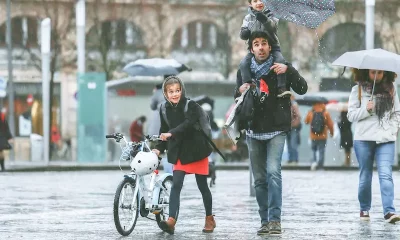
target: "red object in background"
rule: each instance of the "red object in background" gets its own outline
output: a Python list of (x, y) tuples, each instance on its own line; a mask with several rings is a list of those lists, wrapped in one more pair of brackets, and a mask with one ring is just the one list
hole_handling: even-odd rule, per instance
[(33, 104), (34, 100), (33, 95), (32, 94), (28, 94), (26, 101), (29, 106), (31, 106)]
[(260, 91), (264, 93), (269, 94), (269, 88), (267, 84), (264, 79), (260, 79)]
[(51, 133), (51, 142), (53, 143), (57, 143), (61, 138), (60, 132), (59, 132), (57, 127), (56, 126), (52, 126)]
[(131, 89), (125, 89), (123, 90), (116, 90), (118, 96), (134, 96), (136, 95), (136, 91)]
[(1, 111), (0, 115), (1, 113), (0, 117), (2, 122), (6, 121), (5, 120), (7, 111), (5, 107), (4, 106), (1, 110)]

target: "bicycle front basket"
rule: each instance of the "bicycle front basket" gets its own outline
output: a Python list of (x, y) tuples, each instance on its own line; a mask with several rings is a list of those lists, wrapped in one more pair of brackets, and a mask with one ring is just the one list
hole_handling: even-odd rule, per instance
[(129, 161), (130, 160), (130, 156), (132, 156), (132, 158), (134, 158), (140, 150), (140, 143), (139, 145), (135, 145), (133, 146), (129, 144), (122, 149), (122, 153), (120, 159), (121, 160), (125, 161)]

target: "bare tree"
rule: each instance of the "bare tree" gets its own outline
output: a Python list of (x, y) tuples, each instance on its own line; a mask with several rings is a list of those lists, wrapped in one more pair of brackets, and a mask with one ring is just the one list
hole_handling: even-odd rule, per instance
[[(112, 79), (115, 71), (120, 68), (126, 63), (125, 60), (127, 55), (134, 53), (137, 49), (131, 50), (135, 47), (134, 42), (139, 43), (139, 48), (141, 43), (141, 32), (136, 26), (131, 23), (124, 20), (120, 20), (116, 17), (103, 21), (101, 17), (102, 11), (102, 6), (106, 6), (111, 8), (115, 6), (114, 1), (110, 0), (107, 2), (100, 0), (96, 0), (92, 3), (93, 11), (92, 19), (93, 17), (94, 26), (90, 31), (87, 38), (87, 47), (88, 45), (87, 57), (89, 64), (88, 69), (105, 72), (107, 81), (108, 80)], [(134, 12), (130, 11), (133, 10), (125, 3), (119, 3), (118, 6), (121, 10), (118, 14), (125, 16), (124, 11), (129, 11), (130, 15), (140, 14), (140, 10), (142, 9), (142, 2), (136, 5)], [(129, 25), (132, 28), (135, 35), (133, 39), (134, 43), (126, 43), (126, 29)]]
[[(55, 75), (60, 69), (63, 64), (65, 66), (73, 63), (70, 62), (62, 61), (62, 56), (61, 58), (63, 41), (67, 40), (67, 35), (71, 30), (74, 23), (74, 11), (70, 10), (66, 18), (62, 18), (61, 14), (67, 11), (74, 8), (72, 3), (63, 3), (51, 2), (44, 0), (42, 0), (40, 4), (43, 7), (45, 16), (51, 19), (51, 49), (50, 72), (50, 100), (49, 107), (50, 105), (49, 113), (42, 113), (45, 114), (49, 114), (50, 118), (50, 130), (53, 122), (53, 116), (52, 111), (54, 103), (54, 81)], [(41, 58), (40, 45), (36, 46), (33, 46), (28, 42), (22, 46), (23, 49), (21, 58), (27, 55), (28, 60), (31, 65), (39, 71), (41, 71), (42, 60)]]
[[(237, 33), (236, 37), (239, 38), (239, 34), (240, 26), (236, 26), (235, 25), (236, 29), (231, 29), (230, 25), (231, 21), (239, 16), (244, 16), (245, 10), (246, 12), (245, 8), (239, 7), (240, 8), (235, 7), (233, 8), (223, 8), (226, 10), (222, 11), (221, 18), (223, 23), (224, 35), (223, 33), (224, 39), (221, 40), (225, 43), (223, 44), (224, 48), (225, 56), (225, 61), (223, 71), (222, 73), (227, 80), (228, 77), (232, 70), (231, 68), (232, 62), (232, 43), (230, 33), (232, 32), (230, 31), (237, 32)], [(237, 1), (236, 4), (237, 6), (240, 1)]]
[(384, 32), (387, 34), (382, 34), (382, 38), (383, 42), (387, 43), (392, 45), (395, 52), (399, 54), (400, 54), (400, 38), (398, 30), (396, 26), (400, 21), (400, 17), (398, 14), (399, 9), (398, 6), (398, 2), (391, 1), (384, 4), (380, 4), (378, 9), (376, 9), (381, 18), (381, 24), (380, 29), (384, 29), (384, 24), (386, 23), (388, 25), (389, 31)]

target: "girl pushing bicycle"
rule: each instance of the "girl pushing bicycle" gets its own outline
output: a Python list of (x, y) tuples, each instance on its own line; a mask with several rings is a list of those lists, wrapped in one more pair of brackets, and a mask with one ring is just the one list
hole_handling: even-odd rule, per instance
[(179, 212), (180, 200), (180, 194), (186, 174), (195, 174), (197, 184), (202, 196), (206, 214), (203, 232), (208, 233), (212, 233), (216, 225), (212, 211), (212, 196), (207, 183), (207, 176), (209, 173), (209, 166), (208, 157), (211, 153), (212, 149), (205, 138), (200, 131), (196, 130), (195, 125), (199, 120), (200, 107), (195, 101), (190, 101), (187, 106), (187, 113), (185, 113), (186, 102), (190, 100), (185, 97), (185, 89), (182, 81), (177, 76), (171, 76), (165, 79), (162, 87), (164, 95), (166, 99), (165, 107), (167, 119), (163, 119), (162, 109), (160, 112), (161, 123), (160, 134), (161, 140), (152, 151), (158, 155), (167, 150), (168, 161), (173, 164), (173, 183), (170, 195), (169, 206), (169, 217), (167, 221), (161, 221), (159, 225), (162, 230), (170, 234), (174, 234), (175, 226)]

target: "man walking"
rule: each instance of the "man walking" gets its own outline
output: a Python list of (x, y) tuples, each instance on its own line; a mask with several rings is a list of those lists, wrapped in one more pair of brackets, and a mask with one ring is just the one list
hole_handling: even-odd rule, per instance
[[(287, 133), (291, 128), (291, 105), (290, 98), (278, 98), (277, 75), (286, 73), (286, 85), (287, 89), (291, 88), (297, 93), (301, 95), (305, 94), (308, 88), (307, 83), (294, 67), (289, 64), (284, 64), (274, 63), (274, 59), (270, 53), (271, 49), (269, 36), (263, 32), (253, 32), (249, 40), (249, 47), (254, 56), (252, 58), (251, 69), (252, 77), (260, 91), (263, 91), (263, 97), (256, 100), (254, 115), (248, 126), (246, 133), (249, 150), (249, 156), (253, 172), (256, 197), (259, 207), (259, 213), (261, 220), (261, 227), (257, 232), (258, 235), (270, 234), (281, 234), (282, 181), (281, 172), (281, 159)], [(252, 85), (249, 83), (244, 83), (237, 87), (236, 95), (242, 93)], [(240, 84), (241, 81), (236, 81)]]
[[(334, 124), (332, 120), (328, 111), (326, 111), (325, 104), (316, 102), (313, 106), (311, 111), (309, 111), (305, 119), (305, 124), (310, 124), (310, 136), (312, 143), (311, 147), (313, 152), (313, 162), (311, 166), (311, 170), (315, 171), (314, 170), (323, 168), (324, 162), (325, 151), (328, 134), (328, 128), (332, 137), (334, 133)], [(316, 157), (318, 152), (318, 158)]]

